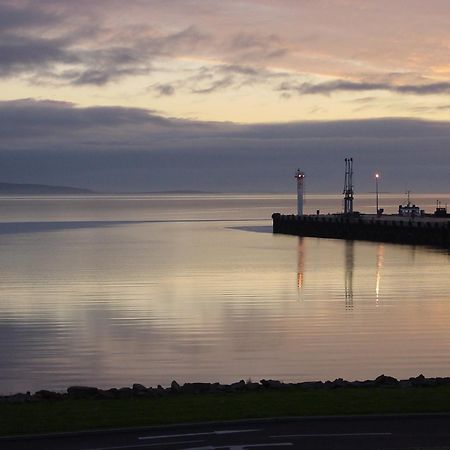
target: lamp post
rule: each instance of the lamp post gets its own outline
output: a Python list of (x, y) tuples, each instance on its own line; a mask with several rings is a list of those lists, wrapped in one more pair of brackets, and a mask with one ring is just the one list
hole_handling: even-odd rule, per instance
[(379, 173), (377, 173), (375, 174), (376, 188), (376, 211), (377, 217), (379, 214), (379, 188), (378, 184), (380, 176)]

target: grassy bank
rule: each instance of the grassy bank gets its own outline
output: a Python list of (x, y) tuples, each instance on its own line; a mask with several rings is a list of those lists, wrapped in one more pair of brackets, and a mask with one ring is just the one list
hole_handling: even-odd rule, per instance
[(294, 389), (273, 391), (269, 390), (228, 394), (178, 395), (165, 396), (160, 398), (145, 398), (86, 400), (67, 399), (60, 401), (47, 401), (28, 403), (0, 403), (0, 435), (7, 435), (84, 430), (111, 427), (147, 426), (172, 423), (286, 416), (340, 415), (345, 414), (419, 413), (450, 412), (450, 386), (399, 389), (385, 388), (371, 388), (363, 389), (345, 388), (330, 390), (316, 390)]

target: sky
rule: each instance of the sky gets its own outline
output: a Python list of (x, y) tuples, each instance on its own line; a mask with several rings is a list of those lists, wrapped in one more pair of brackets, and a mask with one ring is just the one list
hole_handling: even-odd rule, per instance
[(345, 157), (355, 158), (355, 191), (373, 191), (374, 173), (380, 171), (382, 191), (450, 192), (450, 3), (446, 0), (225, 0), (0, 0), (0, 181), (70, 185), (106, 191), (200, 190), (230, 192), (287, 192), (295, 190), (294, 172), (298, 166), (306, 173), (306, 192), (341, 192)]

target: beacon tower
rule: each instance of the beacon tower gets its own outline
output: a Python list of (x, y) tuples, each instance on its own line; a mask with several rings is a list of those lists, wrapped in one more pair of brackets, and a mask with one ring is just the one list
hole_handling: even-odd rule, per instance
[(304, 180), (305, 176), (304, 172), (300, 171), (300, 169), (297, 169), (295, 176), (297, 180), (297, 213), (299, 216), (303, 215), (304, 195)]

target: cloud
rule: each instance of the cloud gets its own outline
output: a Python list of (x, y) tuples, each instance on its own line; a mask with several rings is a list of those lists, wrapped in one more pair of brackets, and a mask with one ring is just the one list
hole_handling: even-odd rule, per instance
[(279, 85), (278, 90), (285, 93), (294, 91), (301, 95), (329, 95), (338, 92), (356, 92), (379, 91), (387, 91), (400, 94), (429, 95), (446, 94), (450, 94), (450, 82), (438, 82), (423, 84), (410, 84), (396, 85), (391, 83), (375, 82), (357, 82), (342, 80), (343, 79), (320, 83), (301, 83), (299, 84), (284, 82)]
[(375, 168), (382, 171), (385, 189), (403, 191), (406, 184), (414, 190), (437, 191), (446, 189), (450, 162), (450, 123), (395, 118), (317, 122), (272, 123), (253, 125), (185, 120), (164, 117), (152, 110), (116, 107), (78, 107), (72, 103), (26, 99), (0, 103), (0, 176), (4, 181), (75, 185), (96, 189), (125, 191), (195, 189), (230, 191), (292, 191), (292, 171), (300, 166), (308, 173), (308, 192), (339, 192), (342, 187), (342, 160), (347, 156), (355, 157), (356, 181), (358, 191), (371, 189), (371, 174)]
[(221, 91), (232, 90), (237, 90), (247, 86), (262, 85), (272, 88), (273, 81), (293, 78), (290, 74), (279, 71), (275, 72), (258, 66), (249, 66), (238, 64), (215, 64), (210, 66), (202, 66), (194, 70), (189, 71), (187, 76), (180, 78), (168, 83), (150, 85), (148, 90), (156, 92), (160, 96), (168, 96), (183, 91), (188, 93), (204, 95), (205, 94), (213, 94)]
[[(48, 0), (38, 3), (21, 3), (22, 7), (9, 5), (0, 6), (0, 77), (7, 77), (25, 75), (27, 80), (37, 85), (103, 86), (130, 77), (151, 74), (155, 69), (154, 61), (165, 61), (188, 57), (224, 60), (221, 69), (217, 70), (209, 64), (210, 74), (216, 72), (210, 83), (200, 84), (177, 82), (177, 86), (173, 86), (172, 95), (182, 84), (186, 84), (186, 91), (196, 94), (213, 93), (224, 89), (262, 81), (262, 72), (267, 60), (283, 56), (286, 52), (283, 42), (275, 33), (245, 32), (223, 34), (222, 30), (211, 30), (206, 24), (198, 23), (194, 13), (188, 16), (194, 23), (185, 22), (174, 26), (169, 23), (160, 23), (155, 20), (145, 21), (148, 11), (137, 3), (131, 4), (129, 20), (117, 20), (117, 14), (125, 8), (118, 2), (82, 2), (79, 9), (74, 9), (72, 3)], [(155, 10), (156, 18), (166, 7), (158, 3)], [(162, 91), (156, 88), (157, 95), (167, 95), (167, 89)], [(235, 81), (228, 75), (240, 75)], [(164, 62), (157, 66), (164, 71)], [(265, 79), (270, 71), (265, 71)], [(207, 8), (208, 15), (213, 12)], [(198, 74), (198, 82), (202, 74)]]
[[(44, 137), (44, 143), (52, 140), (51, 136), (62, 142), (67, 132), (78, 133), (82, 131), (87, 134), (83, 138), (88, 138), (92, 129), (107, 129), (111, 131), (118, 126), (122, 127), (142, 125), (160, 127), (173, 126), (176, 121), (171, 121), (153, 113), (153, 111), (135, 108), (113, 107), (96, 107), (78, 108), (73, 103), (53, 101), (39, 101), (31, 99), (0, 102), (0, 133), (5, 140), (13, 138), (22, 142), (40, 136)], [(37, 141), (36, 146), (41, 145)]]
[(135, 26), (125, 23), (112, 28), (106, 21), (102, 13), (92, 6), (84, 5), (79, 12), (75, 12), (76, 22), (68, 13), (69, 4), (65, 3), (54, 3), (50, 1), (21, 6), (0, 5), (0, 77), (27, 75), (28, 80), (36, 84), (69, 85), (75, 86), (86, 85), (102, 86), (127, 77), (148, 74), (153, 70), (152, 63), (156, 58), (167, 57), (191, 53), (203, 42), (210, 40), (210, 36), (193, 26), (186, 26), (180, 29), (167, 31), (154, 29), (151, 24)]
[(217, 80), (211, 83), (208, 87), (196, 89), (193, 89), (192, 92), (198, 94), (210, 94), (222, 89), (227, 88), (233, 85), (234, 79), (232, 76), (227, 76), (227, 77)]
[(41, 28), (45, 26), (54, 25), (58, 19), (58, 15), (42, 11), (30, 5), (22, 8), (9, 4), (0, 4), (0, 32), (4, 32), (10, 30), (19, 28), (20, 29)]
[[(0, 6), (0, 76), (22, 76), (37, 84), (84, 86), (104, 86), (133, 76), (152, 75), (156, 68), (169, 71), (190, 61), (212, 66), (246, 67), (247, 73), (241, 72), (233, 82), (217, 76), (208, 84), (186, 87), (192, 93), (203, 94), (263, 82), (261, 77), (249, 72), (273, 68), (299, 75), (297, 80), (288, 79), (282, 90), (284, 98), (296, 92), (304, 95), (383, 90), (413, 95), (428, 95), (434, 93), (449, 93), (447, 83), (413, 84), (378, 83), (365, 80), (364, 75), (386, 75), (394, 67), (398, 74), (415, 73), (431, 80), (440, 71), (445, 71), (446, 29), (441, 19), (449, 9), (447, 3), (439, 2), (424, 10), (423, 4), (415, 1), (413, 6), (388, 5), (384, 0), (375, 5), (360, 7), (354, 2), (334, 1), (298, 2), (283, 0), (276, 2), (246, 0), (241, 2), (197, 1), (141, 1), (121, 2), (117, 0), (77, 1), (59, 0), (4, 0)], [(329, 83), (302, 83), (305, 73), (311, 80), (321, 74), (339, 79)], [(354, 42), (362, 42), (363, 50), (355, 52)], [(362, 41), (369, 34), (375, 37), (369, 41)], [(180, 86), (173, 85), (175, 93)], [(354, 25), (348, 28), (348, 20)]]
[(157, 92), (160, 96), (171, 96), (175, 94), (175, 87), (167, 83), (165, 84), (157, 84), (153, 86), (152, 87), (153, 90)]
[(77, 56), (68, 51), (64, 48), (65, 43), (59, 40), (51, 39), (39, 39), (23, 37), (11, 36), (7, 34), (0, 35), (0, 76), (8, 76), (13, 74), (24, 73), (39, 69), (47, 68), (52, 64), (56, 63), (73, 64), (78, 62)]

